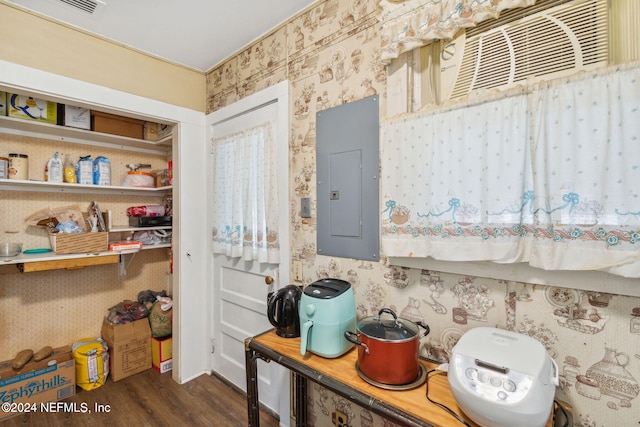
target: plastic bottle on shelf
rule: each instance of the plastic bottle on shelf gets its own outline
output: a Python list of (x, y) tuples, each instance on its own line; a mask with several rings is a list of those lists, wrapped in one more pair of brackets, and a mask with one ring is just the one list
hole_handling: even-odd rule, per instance
[(45, 181), (56, 183), (63, 183), (63, 165), (59, 157), (59, 153), (55, 152), (54, 156), (48, 161), (45, 170)]
[(75, 169), (75, 165), (71, 159), (70, 154), (65, 154), (63, 172), (63, 178), (64, 182), (69, 183), (77, 183), (76, 173)]

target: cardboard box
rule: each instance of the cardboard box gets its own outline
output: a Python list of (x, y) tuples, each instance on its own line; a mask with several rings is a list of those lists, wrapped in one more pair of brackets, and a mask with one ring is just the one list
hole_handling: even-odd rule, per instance
[(110, 375), (113, 380), (117, 381), (151, 368), (152, 366), (151, 343), (151, 332), (148, 320), (146, 318), (125, 324), (115, 324), (110, 322), (105, 318), (103, 322), (101, 333), (102, 338), (106, 341), (109, 348), (110, 358)]
[(154, 369), (160, 373), (168, 372), (172, 370), (172, 337), (158, 338), (152, 338), (152, 365)]
[[(59, 351), (56, 355), (39, 362), (33, 362), (40, 364), (44, 361), (44, 366), (38, 369), (26, 371), (27, 365), (17, 374), (0, 379), (0, 403), (38, 404), (37, 409), (40, 410), (40, 404), (46, 402), (55, 402), (75, 395), (75, 362), (72, 356), (70, 347), (66, 346), (63, 351)], [(12, 412), (0, 411), (0, 421), (1, 421), (21, 412)], [(1, 363), (2, 367), (8, 363), (10, 368), (11, 361)]]
[(146, 140), (153, 141), (157, 141), (158, 139), (158, 131), (159, 127), (158, 123), (149, 122), (145, 122), (144, 127), (144, 139)]
[(91, 130), (98, 132), (111, 134), (138, 139), (143, 139), (144, 133), (144, 121), (140, 120), (116, 115), (95, 111), (91, 111)]
[(59, 104), (58, 113), (60, 123), (65, 126), (88, 130), (91, 130), (91, 112), (89, 109), (63, 104)]
[(30, 120), (35, 120), (53, 124), (57, 124), (57, 103), (12, 93), (7, 93), (7, 114), (9, 117), (13, 117)]
[(120, 251), (136, 249), (140, 249), (144, 246), (141, 242), (137, 241), (123, 240), (118, 241), (114, 241), (109, 243), (109, 251)]
[(160, 170), (154, 171), (155, 181), (155, 185), (157, 188), (162, 187), (169, 186), (169, 173), (168, 169), (162, 169)]
[(7, 114), (7, 93), (2, 91), (0, 91), (0, 116), (6, 116)]
[(68, 233), (50, 234), (51, 249), (57, 254), (93, 253), (105, 252), (108, 251), (108, 232), (85, 232), (83, 233)]
[(11, 367), (13, 359), (2, 362), (0, 362), (0, 380), (2, 380), (28, 372), (39, 370), (47, 367), (51, 361), (55, 361), (59, 363), (68, 360), (72, 358), (72, 351), (70, 346), (64, 346), (53, 349), (52, 353), (49, 357), (37, 362), (31, 361), (24, 365), (23, 368), (17, 371)]

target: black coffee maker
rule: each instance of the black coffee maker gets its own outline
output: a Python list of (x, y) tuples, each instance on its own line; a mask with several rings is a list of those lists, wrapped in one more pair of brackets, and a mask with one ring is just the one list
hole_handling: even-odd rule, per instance
[(299, 308), (299, 302), (302, 294), (302, 290), (300, 286), (292, 285), (288, 285), (280, 289), (269, 295), (267, 306), (267, 314), (270, 322), (275, 328), (276, 335), (286, 338), (294, 338), (300, 336)]

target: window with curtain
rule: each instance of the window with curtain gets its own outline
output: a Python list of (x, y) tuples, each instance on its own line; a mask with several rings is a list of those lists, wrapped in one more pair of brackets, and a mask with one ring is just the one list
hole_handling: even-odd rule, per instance
[(388, 257), (428, 257), (449, 261), (492, 261), (500, 263), (526, 262), (532, 266), (549, 270), (600, 270), (627, 277), (640, 277), (640, 97), (640, 63), (636, 62), (497, 94), (482, 100), (394, 118), (381, 124), (382, 177), (382, 249)]
[(383, 0), (379, 2), (382, 9), (381, 19), (382, 23), (381, 40), (381, 60), (388, 62), (405, 52), (425, 45), (436, 39), (451, 39), (459, 29), (473, 26), (482, 21), (491, 18), (497, 18), (502, 10), (529, 6), (535, 4), (535, 0)]
[(213, 252), (235, 258), (263, 263), (279, 263), (280, 237), (278, 233), (278, 219), (276, 165), (276, 146), (272, 130), (272, 123), (268, 122), (242, 131), (219, 137), (213, 138), (213, 195), (214, 205), (212, 213), (214, 227)]

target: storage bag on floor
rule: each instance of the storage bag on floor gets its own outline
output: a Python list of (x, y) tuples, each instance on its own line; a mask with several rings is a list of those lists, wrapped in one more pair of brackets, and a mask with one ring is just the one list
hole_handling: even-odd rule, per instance
[(72, 348), (73, 356), (75, 360), (76, 378), (76, 384), (84, 390), (91, 390), (99, 387), (103, 385), (109, 373), (109, 356), (107, 344), (100, 338), (84, 338), (73, 344)]

